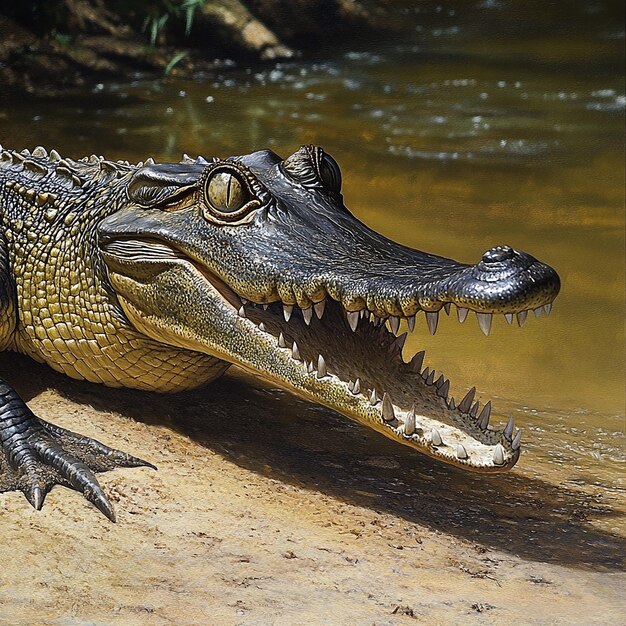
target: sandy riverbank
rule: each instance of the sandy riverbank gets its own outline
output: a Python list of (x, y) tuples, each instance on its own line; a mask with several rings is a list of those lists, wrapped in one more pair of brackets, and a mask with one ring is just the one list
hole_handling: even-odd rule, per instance
[(49, 495), (41, 513), (33, 510), (19, 493), (0, 494), (0, 624), (125, 624), (365, 625), (440, 624), (617, 624), (625, 580), (623, 570), (624, 536), (608, 528), (621, 524), (616, 502), (602, 502), (602, 493), (570, 492), (534, 473), (527, 462), (507, 477), (485, 479), (440, 466), (328, 412), (272, 390), (254, 386), (241, 375), (232, 376), (198, 393), (166, 397), (121, 391), (70, 381), (37, 364), (0, 354), (0, 375), (13, 381), (35, 411), (62, 426), (87, 434), (155, 463), (160, 470), (132, 469), (100, 474), (101, 481), (115, 503), (119, 523), (111, 524), (76, 493), (58, 486)]

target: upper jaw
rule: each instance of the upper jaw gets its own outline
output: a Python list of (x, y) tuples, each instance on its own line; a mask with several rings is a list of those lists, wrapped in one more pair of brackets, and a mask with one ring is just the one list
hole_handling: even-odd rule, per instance
[[(334, 262), (327, 254), (323, 260), (329, 266), (315, 271), (301, 270), (295, 262), (291, 268), (276, 269), (275, 275), (282, 277), (272, 280), (269, 276), (263, 284), (245, 280), (239, 284), (240, 295), (250, 301), (260, 303), (282, 302), (286, 306), (295, 306), (307, 312), (317, 303), (327, 298), (338, 301), (348, 313), (359, 313), (389, 321), (391, 328), (396, 330), (400, 320), (405, 319), (412, 330), (418, 313), (424, 313), (431, 335), (436, 331), (440, 311), (450, 312), (451, 305), (455, 305), (459, 320), (463, 323), (470, 311), (475, 312), (480, 326), (485, 334), (489, 334), (493, 315), (504, 315), (510, 325), (516, 315), (520, 327), (525, 321), (529, 312), (534, 312), (537, 317), (544, 311), (548, 315), (560, 288), (559, 276), (551, 267), (540, 262), (528, 254), (505, 246), (488, 250), (477, 265), (465, 265), (451, 261), (442, 267), (443, 277), (426, 271), (420, 276), (419, 265), (415, 266), (418, 275), (411, 275), (404, 264), (389, 262), (386, 274), (376, 267), (356, 267), (352, 274), (341, 267), (341, 262)], [(508, 258), (488, 262), (484, 259), (495, 251), (505, 251)], [(423, 255), (431, 264), (434, 257)]]

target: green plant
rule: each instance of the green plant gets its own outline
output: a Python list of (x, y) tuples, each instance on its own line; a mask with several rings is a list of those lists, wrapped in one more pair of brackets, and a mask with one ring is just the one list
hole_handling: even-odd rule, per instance
[(156, 45), (157, 39), (159, 35), (169, 18), (169, 14), (165, 14), (161, 15), (151, 15), (146, 17), (144, 23), (143, 28), (144, 32), (148, 32), (150, 42), (152, 46)]
[(196, 10), (205, 4), (205, 0), (183, 0), (181, 7), (183, 9), (185, 16), (185, 35), (189, 36), (192, 27), (195, 14)]
[(173, 56), (167, 64), (164, 70), (164, 75), (167, 76), (171, 73), (172, 69), (183, 59), (188, 55), (188, 51), (180, 51)]
[(159, 35), (163, 30), (170, 18), (179, 21), (184, 20), (185, 26), (185, 36), (189, 36), (193, 24), (195, 13), (205, 2), (205, 0), (179, 0), (175, 2), (168, 0), (161, 0), (156, 7), (152, 7), (152, 12), (145, 17), (143, 25), (143, 31), (147, 33), (152, 46), (156, 45)]

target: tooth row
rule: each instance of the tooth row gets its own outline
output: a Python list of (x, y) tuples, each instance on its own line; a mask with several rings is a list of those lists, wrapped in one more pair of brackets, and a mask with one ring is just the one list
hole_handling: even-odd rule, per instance
[[(426, 352), (422, 351), (415, 355), (407, 366), (413, 371), (419, 374), (426, 384), (436, 386), (436, 393), (445, 400), (450, 410), (456, 410), (471, 417), (475, 424), (483, 431), (487, 431), (492, 408), (491, 400), (487, 402), (480, 411), (480, 403), (474, 399), (477, 390), (473, 386), (457, 405), (453, 397), (448, 398), (450, 387), (450, 381), (441, 374), (435, 381), (435, 372), (428, 367), (421, 370)], [(513, 451), (517, 451), (521, 444), (521, 431), (514, 428), (514, 421), (511, 416), (502, 434)], [(503, 465), (505, 461), (505, 454), (504, 447), (498, 443), (494, 449), (494, 465)], [(438, 430), (433, 429), (431, 436), (431, 442), (433, 446), (443, 445), (442, 437)], [(467, 451), (459, 444), (457, 448), (457, 458), (464, 460), (468, 458)], [(413, 432), (415, 428), (411, 423), (408, 431)], [(405, 434), (410, 434), (405, 429)]]
[[(485, 335), (489, 335), (491, 328), (493, 318), (493, 314), (476, 312), (477, 321), (480, 328)], [(516, 316), (519, 327), (522, 327), (525, 323), (530, 310), (526, 310), (516, 313), (518, 314), (508, 313), (504, 314), (505, 319), (509, 325), (512, 325)], [(543, 312), (547, 317), (550, 313), (553, 305), (550, 303), (543, 306), (538, 307), (533, 310), (535, 317), (539, 318)], [(467, 318), (469, 311), (467, 308), (457, 307), (457, 314), (459, 322), (463, 323)]]
[[(398, 333), (402, 319), (406, 319), (409, 330), (413, 332), (415, 325), (415, 315), (404, 318), (392, 315), (386, 318), (380, 317), (364, 308), (358, 311), (346, 311), (346, 319), (352, 331), (356, 332), (360, 320), (366, 318), (376, 326), (381, 326), (386, 322), (390, 330), (394, 335)], [(314, 312), (318, 319), (322, 319), (326, 301), (322, 300), (307, 308), (301, 309), (303, 318), (306, 324), (310, 325)], [(487, 313), (475, 312), (479, 327), (485, 335), (489, 335), (492, 326), (493, 314)], [(439, 311), (425, 311), (425, 317), (428, 329), (431, 335), (436, 334), (439, 318)], [(503, 314), (507, 322), (511, 326), (516, 316), (519, 327), (523, 326), (527, 318), (529, 311), (523, 311), (516, 314), (510, 313)], [(536, 318), (543, 313), (547, 316), (551, 313), (552, 303), (533, 309)], [(293, 313), (294, 305), (283, 304), (283, 313), (285, 321), (289, 322)], [(457, 307), (457, 315), (460, 323), (464, 323), (469, 313), (469, 308)], [(242, 305), (239, 311), (240, 316), (245, 317), (244, 305), (249, 302), (241, 297)], [(451, 307), (450, 303), (445, 303), (443, 307), (445, 313), (449, 315)], [(263, 305), (265, 309), (268, 305)]]

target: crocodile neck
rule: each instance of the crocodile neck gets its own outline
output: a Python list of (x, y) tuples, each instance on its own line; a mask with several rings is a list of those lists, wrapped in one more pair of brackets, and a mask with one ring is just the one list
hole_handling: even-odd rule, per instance
[(9, 313), (0, 318), (2, 348), (21, 352), (71, 377), (116, 387), (125, 387), (164, 392), (174, 392), (201, 386), (221, 375), (228, 367), (227, 363), (204, 354), (165, 345), (136, 331), (126, 318), (108, 282), (96, 249), (96, 227), (99, 221), (117, 210), (124, 197), (127, 180), (138, 167), (109, 162), (87, 163), (66, 160), (53, 162), (31, 156), (23, 159), (18, 156), (0, 166), (0, 221), (5, 237), (9, 273), (12, 277), (15, 298), (12, 304), (16, 314), (9, 331)]

